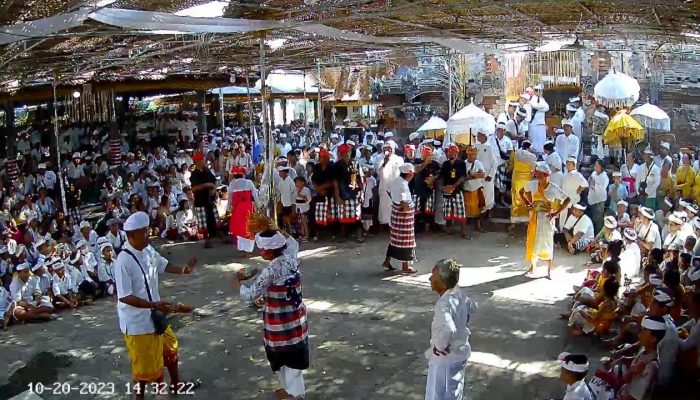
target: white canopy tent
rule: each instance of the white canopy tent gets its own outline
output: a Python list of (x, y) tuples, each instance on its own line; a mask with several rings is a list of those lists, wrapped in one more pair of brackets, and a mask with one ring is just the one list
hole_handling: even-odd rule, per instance
[(487, 132), (491, 132), (495, 131), (495, 118), (477, 106), (473, 102), (453, 115), (447, 122), (447, 133), (445, 141), (451, 143), (474, 144), (477, 132), (482, 129)]

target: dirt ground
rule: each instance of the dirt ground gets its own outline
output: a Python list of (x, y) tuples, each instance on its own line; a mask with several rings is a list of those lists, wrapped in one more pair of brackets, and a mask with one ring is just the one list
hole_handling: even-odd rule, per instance
[[(410, 277), (385, 273), (380, 266), (388, 239), (384, 234), (370, 239), (366, 244), (319, 242), (302, 245), (301, 259), (305, 302), (309, 310), (311, 366), (305, 375), (308, 399), (360, 399), (423, 400), (427, 363), (424, 353), (428, 346), (432, 307), (438, 297), (430, 290), (428, 278), (433, 265), (440, 258), (454, 257), (463, 264), (460, 283), (480, 306), (470, 325), (472, 353), (469, 363), (465, 390), (469, 399), (545, 399), (563, 397), (565, 385), (558, 380), (559, 369), (555, 359), (561, 351), (586, 352), (595, 365), (604, 353), (594, 339), (569, 337), (564, 322), (556, 318), (568, 305), (566, 294), (583, 278), (585, 256), (571, 256), (557, 249), (552, 280), (523, 278), (524, 234), (519, 233), (513, 238), (503, 233), (486, 233), (470, 241), (446, 236), (417, 236), (418, 275)], [(264, 260), (235, 258), (232, 247), (224, 244), (205, 251), (198, 243), (163, 245), (160, 251), (174, 263), (183, 263), (190, 254), (199, 258), (199, 269), (191, 276), (166, 275), (161, 284), (162, 298), (197, 306), (195, 314), (174, 318), (173, 326), (180, 340), (180, 367), (183, 378), (202, 380), (202, 386), (191, 399), (273, 399), (277, 381), (267, 364), (262, 345), (261, 313), (239, 300), (228, 284), (233, 272), (248, 262), (262, 268)], [(41, 399), (130, 398), (124, 393), (129, 379), (129, 362), (118, 324), (114, 300), (102, 299), (92, 306), (59, 314), (54, 322), (11, 327), (8, 332), (0, 332), (0, 399), (10, 398), (41, 382), (46, 388)], [(114, 394), (88, 395), (51, 393), (58, 384), (69, 383), (73, 387), (101, 382), (114, 384)]]

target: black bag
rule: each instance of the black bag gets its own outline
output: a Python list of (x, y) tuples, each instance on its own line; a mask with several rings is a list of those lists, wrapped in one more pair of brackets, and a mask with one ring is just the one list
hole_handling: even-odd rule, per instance
[[(151, 309), (151, 319), (154, 325), (155, 331), (156, 334), (161, 335), (165, 332), (169, 325), (167, 313), (156, 309)], [(139, 267), (143, 275), (147, 293), (150, 302), (153, 302), (150, 287), (148, 283), (147, 277), (144, 270), (141, 265), (136, 256), (129, 250), (124, 249), (123, 251), (127, 253), (132, 257)]]
[(495, 139), (499, 152), (500, 158), (504, 161), (508, 161), (510, 158), (509, 154), (501, 149), (500, 144), (500, 143), (497, 137), (495, 137)]
[(648, 167), (648, 171), (646, 175), (645, 180), (639, 183), (639, 189), (640, 193), (644, 193), (646, 191), (647, 185), (647, 181), (652, 169), (654, 165), (652, 161), (652, 165)]

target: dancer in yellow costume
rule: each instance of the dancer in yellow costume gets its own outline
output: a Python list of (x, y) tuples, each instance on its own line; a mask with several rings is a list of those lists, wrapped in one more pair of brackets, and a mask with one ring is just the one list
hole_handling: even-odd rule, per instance
[[(531, 180), (520, 190), (518, 198), (525, 204), (530, 213), (528, 227), (525, 260), (531, 264), (525, 275), (533, 272), (539, 260), (545, 261), (548, 265), (547, 278), (551, 279), (551, 273), (554, 245), (554, 219), (568, 204), (570, 200), (562, 190), (555, 184), (548, 181), (551, 171), (546, 162), (537, 162), (535, 169), (535, 179)], [(559, 205), (555, 207), (558, 199)]]
[(511, 191), (512, 198), (511, 219), (513, 223), (528, 221), (528, 209), (519, 194), (521, 190), (532, 178), (532, 172), (535, 167), (537, 158), (535, 154), (531, 152), (531, 142), (528, 140), (524, 140), (521, 145), (520, 149), (516, 150), (513, 159), (513, 167)]

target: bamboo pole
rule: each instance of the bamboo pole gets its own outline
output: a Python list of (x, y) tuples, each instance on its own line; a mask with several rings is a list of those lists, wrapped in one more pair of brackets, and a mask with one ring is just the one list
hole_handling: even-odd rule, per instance
[(65, 183), (63, 177), (61, 162), (61, 158), (59, 142), (58, 112), (57, 110), (58, 104), (56, 90), (56, 83), (55, 78), (52, 85), (53, 87), (53, 91), (54, 125), (54, 133), (56, 140), (57, 145), (56, 149), (58, 172), (58, 178), (60, 183), (61, 197), (62, 207), (64, 214), (68, 214), (66, 197), (65, 190)]

